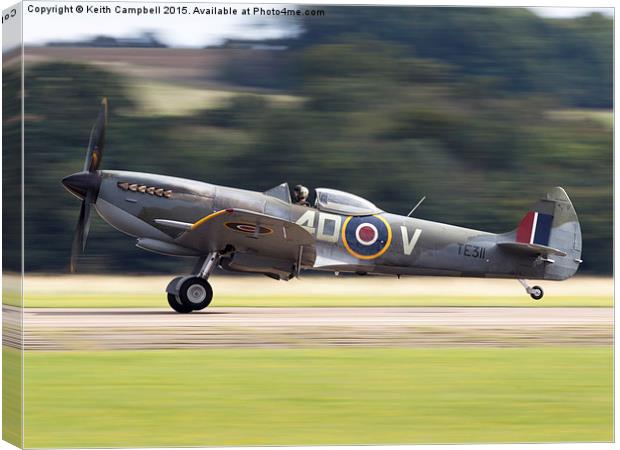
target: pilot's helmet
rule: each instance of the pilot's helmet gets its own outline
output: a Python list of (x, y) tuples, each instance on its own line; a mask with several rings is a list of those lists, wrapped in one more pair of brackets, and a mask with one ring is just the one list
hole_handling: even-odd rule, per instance
[(309, 194), (309, 192), (308, 188), (302, 185), (296, 185), (294, 188), (294, 193), (297, 200), (307, 199)]

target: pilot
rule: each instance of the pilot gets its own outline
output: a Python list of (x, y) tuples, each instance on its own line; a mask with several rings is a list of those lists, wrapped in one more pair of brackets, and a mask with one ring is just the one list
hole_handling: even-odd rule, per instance
[(296, 185), (294, 188), (294, 198), (295, 204), (296, 204), (304, 206), (310, 206), (309, 202), (307, 200), (309, 195), (309, 191), (308, 188), (302, 185)]

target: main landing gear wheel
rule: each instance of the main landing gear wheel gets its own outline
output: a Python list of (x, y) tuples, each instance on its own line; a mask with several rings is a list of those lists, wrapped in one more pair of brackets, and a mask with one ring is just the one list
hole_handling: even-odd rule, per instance
[(205, 308), (210, 304), (213, 297), (213, 291), (211, 286), (205, 279), (198, 277), (191, 277), (182, 282), (179, 288), (178, 297), (184, 308), (189, 308), (189, 310), (201, 310)]
[(218, 264), (219, 256), (218, 252), (212, 252), (198, 259), (193, 271), (194, 275), (186, 276), (179, 276), (170, 281), (166, 288), (168, 303), (173, 310), (179, 313), (188, 313), (206, 308), (211, 303), (213, 296), (213, 291), (211, 286), (207, 280)]
[(530, 288), (530, 292), (529, 293), (532, 299), (537, 300), (543, 299), (544, 293), (543, 289), (539, 286), (534, 286)]
[(193, 309), (183, 305), (177, 295), (169, 293), (167, 294), (168, 302), (169, 304), (172, 309), (178, 313), (190, 313)]

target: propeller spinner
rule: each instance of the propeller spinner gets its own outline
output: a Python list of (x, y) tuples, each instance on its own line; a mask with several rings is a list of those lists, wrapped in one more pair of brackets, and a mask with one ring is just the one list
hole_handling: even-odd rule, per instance
[(101, 163), (105, 140), (105, 133), (107, 125), (108, 105), (108, 98), (103, 98), (97, 119), (91, 131), (83, 170), (63, 178), (62, 182), (66, 189), (74, 195), (82, 200), (79, 218), (75, 230), (71, 253), (70, 270), (73, 274), (76, 269), (77, 258), (85, 248), (90, 225), (90, 214), (91, 204), (95, 203), (99, 190), (101, 178), (97, 171)]

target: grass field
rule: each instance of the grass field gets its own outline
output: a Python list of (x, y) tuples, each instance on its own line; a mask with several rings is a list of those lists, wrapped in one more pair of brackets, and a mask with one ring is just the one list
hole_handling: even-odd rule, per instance
[(3, 346), (2, 357), (2, 401), (3, 405), (2, 414), (2, 439), (20, 447), (23, 447), (21, 430), (22, 408), (21, 396), (22, 388), (21, 357), (17, 350)]
[[(310, 306), (323, 307), (354, 306), (490, 306), (531, 307), (612, 307), (614, 298), (608, 296), (566, 296), (545, 298), (544, 301), (532, 301), (527, 295), (517, 296), (480, 297), (462, 296), (379, 296), (374, 295), (358, 296), (341, 295), (318, 297), (302, 296), (220, 296), (216, 296), (210, 306), (234, 307), (241, 306), (268, 307), (306, 307)], [(165, 292), (156, 294), (99, 295), (95, 294), (29, 295), (25, 299), (26, 307), (40, 308), (45, 307), (69, 307), (92, 308), (111, 307), (144, 308), (168, 308)]]
[[(263, 277), (233, 277), (216, 275), (211, 280), (215, 293), (212, 306), (450, 306), (502, 306), (525, 307), (586, 306), (613, 307), (613, 280), (609, 278), (580, 277), (561, 282), (545, 282), (539, 283), (546, 289), (543, 301), (533, 301), (523, 290), (516, 280), (497, 280), (417, 277), (398, 279), (387, 277), (305, 277), (287, 282), (279, 282)], [(28, 275), (24, 281), (25, 307), (168, 307), (164, 289), (172, 277), (150, 276), (50, 276)], [(9, 304), (15, 304), (19, 301), (18, 297), (7, 296), (4, 301)]]
[[(539, 347), (383, 348), (261, 348), (191, 349), (183, 350), (27, 351), (25, 355), (25, 445), (31, 447), (81, 447), (356, 444), (611, 441), (613, 437), (613, 349), (609, 346), (543, 346)], [(541, 306), (613, 306), (613, 284), (610, 278), (577, 278), (561, 283), (543, 283), (547, 293), (542, 302), (533, 302), (514, 280), (403, 279), (360, 277), (318, 278), (306, 277), (286, 283), (255, 277), (215, 277), (212, 281), (216, 294), (213, 306)], [(27, 276), (24, 282), (26, 307), (167, 307), (163, 289), (171, 277)], [(4, 348), (5, 364), (18, 355), (16, 351)]]
[(554, 348), (368, 349), (326, 349), (288, 350), (282, 349), (91, 352), (27, 352), (25, 359), (25, 413), (26, 447), (245, 445), (498, 442), (605, 441), (613, 440), (612, 347)]

